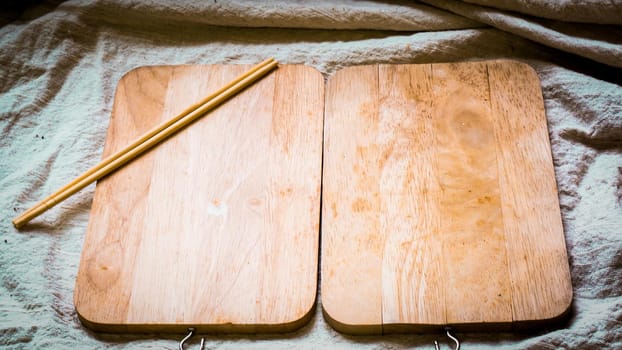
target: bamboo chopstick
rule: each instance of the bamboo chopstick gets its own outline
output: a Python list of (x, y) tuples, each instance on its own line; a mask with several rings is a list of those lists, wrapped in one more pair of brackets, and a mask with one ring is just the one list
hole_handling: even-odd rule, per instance
[(225, 86), (196, 104), (190, 107), (177, 116), (154, 128), (120, 151), (108, 157), (66, 185), (11, 221), (15, 227), (19, 228), (34, 218), (88, 185), (117, 169), (184, 127), (242, 90), (278, 66), (278, 62), (271, 58), (260, 63)]
[(19, 217), (14, 220), (14, 224), (17, 219), (24, 217), (30, 212), (35, 210), (40, 206), (44, 205), (51, 198), (60, 194), (67, 189), (73, 186), (88, 176), (131, 150), (168, 127), (202, 105), (206, 103), (234, 85), (266, 65), (274, 61), (272, 57), (253, 67), (249, 70), (215, 92), (209, 95), (199, 102), (191, 106), (175, 117), (153, 128), (130, 144), (123, 149), (104, 159), (99, 163), (91, 168), (81, 175), (49, 196), (26, 211)]

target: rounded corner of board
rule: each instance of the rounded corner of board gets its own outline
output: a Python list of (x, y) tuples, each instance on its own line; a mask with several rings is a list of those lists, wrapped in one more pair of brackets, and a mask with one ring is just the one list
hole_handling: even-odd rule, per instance
[(287, 321), (275, 327), (274, 327), (278, 332), (282, 333), (286, 333), (295, 331), (307, 325), (311, 320), (313, 316), (315, 309), (315, 303), (311, 308), (301, 315), (297, 317), (292, 318), (292, 320)]
[[(566, 320), (573, 311), (573, 292), (571, 280), (570, 280), (569, 271), (566, 278), (562, 283), (564, 286), (560, 288), (560, 291), (556, 297), (552, 297), (546, 305), (553, 305), (547, 308), (547, 312), (543, 312), (540, 318), (534, 321), (538, 323), (551, 324), (557, 324)], [(541, 306), (545, 308), (545, 305)]]
[(311, 320), (316, 309), (315, 297), (312, 302), (306, 307), (302, 309), (300, 313), (290, 315), (290, 317), (278, 323), (267, 325), (265, 327), (258, 326), (259, 330), (264, 327), (264, 331), (269, 332), (286, 333), (295, 331), (303, 327), (308, 324)]
[(571, 292), (562, 300), (552, 303), (556, 306), (550, 309), (546, 314), (541, 315), (541, 317), (537, 319), (527, 320), (518, 320), (513, 323), (513, 329), (517, 331), (528, 331), (545, 327), (553, 327), (561, 325), (568, 321), (573, 312), (573, 297)]
[(74, 291), (74, 309), (79, 319), (83, 324), (89, 328), (92, 328), (88, 326), (93, 323), (92, 318), (93, 320), (93, 315), (89, 315), (89, 311), (81, 309), (83, 308), (82, 304), (78, 299), (77, 293), (78, 291), (77, 286)]
[(490, 64), (498, 64), (510, 67), (517, 71), (519, 73), (521, 73), (537, 82), (540, 87), (540, 79), (538, 74), (534, 67), (525, 62), (511, 59), (501, 59), (499, 60), (491, 61)]
[(117, 331), (110, 325), (97, 319), (98, 318), (94, 315), (89, 314), (80, 309), (80, 305), (76, 304), (74, 307), (79, 320), (85, 327), (93, 331), (99, 332), (112, 331)]
[(119, 78), (119, 82), (118, 86), (126, 80), (132, 78), (134, 75), (142, 73), (142, 71), (146, 70), (151, 69), (154, 67), (152, 66), (138, 66), (133, 68), (132, 68), (124, 73), (122, 75), (120, 79)]
[(568, 318), (568, 316), (572, 313), (573, 307), (573, 293), (571, 288), (570, 292), (565, 296), (563, 300), (561, 300), (555, 304), (556, 308), (552, 310), (550, 314), (545, 321), (549, 321), (553, 323), (557, 323), (563, 321)]
[(123, 326), (119, 326), (118, 324), (109, 322), (109, 320), (105, 320), (101, 318), (101, 314), (96, 310), (91, 307), (86, 307), (86, 304), (80, 301), (78, 294), (80, 289), (80, 285), (76, 285), (74, 292), (74, 309), (82, 325), (91, 330), (97, 332), (123, 332), (124, 330)]
[(530, 65), (527, 63), (519, 61), (509, 61), (513, 63), (512, 64), (516, 65), (517, 69), (519, 69), (525, 73), (523, 74), (530, 75), (540, 86), (540, 79), (538, 74), (534, 67)]
[(374, 325), (347, 323), (347, 321), (340, 321), (336, 318), (332, 316), (327, 308), (322, 304), (322, 313), (324, 318), (329, 325), (335, 330), (339, 332), (344, 334), (355, 335), (382, 335), (382, 325)]

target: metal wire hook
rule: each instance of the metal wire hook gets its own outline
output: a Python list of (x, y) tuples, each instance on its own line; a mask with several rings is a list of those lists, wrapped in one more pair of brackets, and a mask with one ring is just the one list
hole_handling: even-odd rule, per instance
[[(184, 343), (192, 337), (195, 331), (195, 328), (188, 328), (188, 330), (189, 334), (184, 338), (180, 341), (179, 346), (179, 350), (184, 350)], [(204, 345), (205, 339), (201, 337), (201, 341), (199, 350), (203, 350), (204, 349)]]
[[(456, 346), (454, 350), (460, 350), (460, 344), (459, 340), (450, 333), (451, 329), (450, 327), (447, 327), (445, 328), (447, 336), (451, 339), (456, 343)], [(440, 350), (437, 340), (434, 341), (435, 346), (435, 350)]]

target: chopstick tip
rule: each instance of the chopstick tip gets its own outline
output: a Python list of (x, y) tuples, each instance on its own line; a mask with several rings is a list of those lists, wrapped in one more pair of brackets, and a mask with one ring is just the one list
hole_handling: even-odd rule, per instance
[(22, 224), (19, 220), (19, 217), (18, 217), (12, 220), (12, 222), (13, 226), (17, 229), (20, 229), (23, 223)]

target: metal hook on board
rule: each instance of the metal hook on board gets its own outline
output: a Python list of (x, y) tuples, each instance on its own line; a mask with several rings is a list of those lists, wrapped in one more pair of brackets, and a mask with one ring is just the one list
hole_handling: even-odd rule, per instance
[[(446, 327), (445, 329), (448, 337), (455, 342), (456, 346), (454, 350), (460, 350), (460, 343), (458, 339), (451, 334), (451, 329), (450, 327)], [(440, 350), (437, 340), (434, 341), (435, 346), (435, 350)]]
[[(184, 343), (192, 337), (195, 331), (195, 328), (188, 328), (188, 330), (189, 334), (184, 338), (180, 341), (179, 346), (179, 350), (184, 350)], [(203, 350), (204, 349), (204, 345), (205, 339), (201, 337), (201, 341), (199, 350)]]

